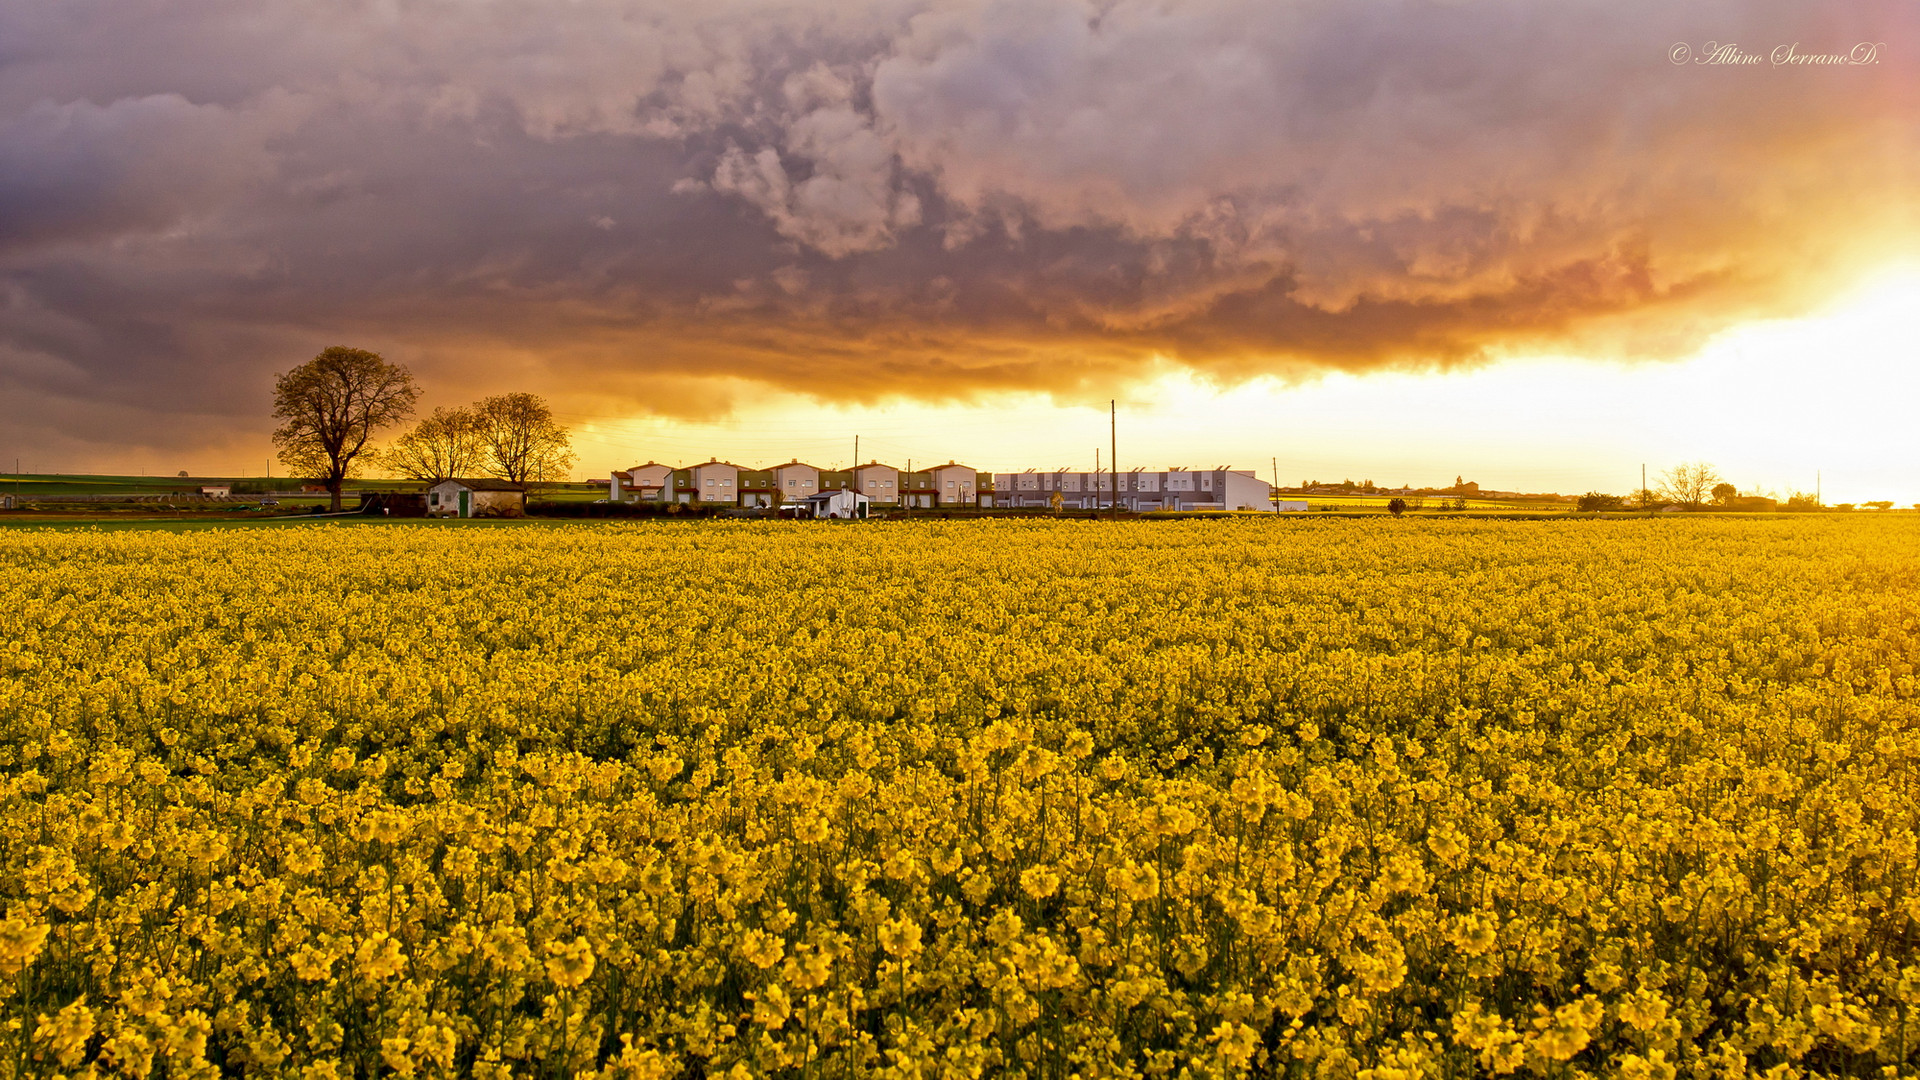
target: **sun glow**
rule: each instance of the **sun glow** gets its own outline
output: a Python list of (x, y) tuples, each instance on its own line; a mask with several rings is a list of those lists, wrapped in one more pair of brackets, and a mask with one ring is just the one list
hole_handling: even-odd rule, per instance
[[(1383, 484), (1443, 485), (1459, 474), (1496, 490), (1622, 493), (1638, 485), (1642, 463), (1652, 477), (1683, 461), (1706, 460), (1744, 491), (1786, 495), (1819, 487), (1828, 502), (1892, 499), (1904, 507), (1920, 500), (1920, 428), (1910, 416), (1920, 385), (1911, 313), (1920, 311), (1920, 263), (1883, 270), (1830, 306), (1805, 317), (1754, 322), (1723, 332), (1686, 360), (1613, 363), (1562, 355), (1516, 359), (1467, 372), (1334, 374), (1303, 384), (1262, 379), (1223, 389), (1172, 366), (1153, 382), (1117, 388), (1120, 467), (1230, 464), (1291, 485), (1306, 479), (1371, 479)], [(594, 419), (577, 427), (588, 476), (649, 459), (690, 464), (712, 456), (766, 465), (796, 457), (829, 467), (851, 461), (858, 434), (861, 456), (898, 463), (957, 460), (988, 470), (1083, 467), (1112, 462), (1106, 393), (1094, 389), (1083, 402), (1009, 393), (990, 404), (840, 406), (762, 397), (720, 421)]]

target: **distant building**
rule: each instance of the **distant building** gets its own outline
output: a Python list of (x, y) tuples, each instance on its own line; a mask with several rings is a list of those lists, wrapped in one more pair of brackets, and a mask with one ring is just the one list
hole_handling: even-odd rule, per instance
[(900, 470), (871, 460), (868, 464), (856, 466), (851, 472), (853, 490), (860, 492), (877, 504), (890, 505), (899, 505), (901, 499)]
[(814, 466), (796, 460), (769, 469), (775, 490), (779, 491), (781, 503), (797, 503), (821, 490), (821, 470)]
[(428, 516), (469, 518), (488, 517), (520, 517), (525, 515), (526, 495), (524, 486), (497, 479), (452, 479), (436, 484), (428, 491)]
[(718, 503), (730, 505), (739, 505), (739, 476), (742, 470), (739, 466), (726, 462), (711, 460), (684, 470), (689, 478), (693, 497), (690, 501), (700, 503)]
[[(993, 483), (995, 506), (1031, 508), (1050, 508), (1057, 493), (1064, 509), (1106, 509), (1116, 505), (1123, 510), (1139, 512), (1166, 510), (1275, 510), (1271, 486), (1250, 470), (1223, 468), (1205, 470), (1177, 468), (1162, 471), (1132, 470), (1122, 473), (1061, 471), (994, 474)], [(1291, 508), (1307, 509), (1303, 503)]]
[(838, 489), (816, 493), (801, 501), (809, 516), (816, 519), (865, 519), (869, 517), (872, 500), (864, 494), (850, 489)]
[(968, 507), (980, 505), (977, 497), (981, 485), (978, 474), (971, 467), (951, 462), (929, 470), (938, 507)]
[(844, 470), (827, 470), (796, 460), (766, 469), (747, 469), (729, 462), (714, 460), (686, 468), (674, 468), (654, 462), (611, 473), (609, 494), (616, 502), (666, 501), (747, 507), (795, 506), (816, 495), (837, 491), (855, 491), (876, 507), (923, 509), (998, 507), (1045, 509), (1056, 499), (1067, 509), (1182, 510), (1306, 511), (1305, 503), (1276, 505), (1272, 487), (1250, 470), (1134, 469), (1124, 473), (1061, 470), (990, 474), (953, 461), (916, 471), (872, 461)]
[(199, 492), (203, 497), (224, 499), (230, 497), (232, 492), (231, 485), (221, 484), (219, 485), (203, 485), (199, 488)]
[(608, 498), (616, 502), (639, 501), (670, 501), (674, 468), (650, 461), (644, 465), (635, 466), (627, 470), (612, 472)]

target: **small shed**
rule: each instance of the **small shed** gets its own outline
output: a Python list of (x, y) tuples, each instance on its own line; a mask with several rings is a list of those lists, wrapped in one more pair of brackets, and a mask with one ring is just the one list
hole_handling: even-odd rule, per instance
[(811, 518), (818, 519), (868, 519), (871, 500), (868, 496), (849, 489), (834, 489), (813, 494), (800, 501)]
[(229, 498), (233, 492), (230, 484), (216, 484), (214, 485), (202, 485), (198, 491), (203, 497), (221, 499)]
[(478, 478), (474, 479), (450, 479), (435, 485), (429, 490), (427, 512), (428, 516), (469, 518), (488, 517), (520, 517), (525, 515), (526, 493), (523, 485), (496, 479)]
[(428, 516), (429, 506), (429, 494), (422, 492), (371, 492), (362, 494), (360, 513), (393, 517), (419, 518)]

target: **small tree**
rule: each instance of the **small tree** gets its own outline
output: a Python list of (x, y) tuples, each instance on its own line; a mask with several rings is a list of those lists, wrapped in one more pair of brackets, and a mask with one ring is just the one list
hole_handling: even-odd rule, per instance
[(1710, 464), (1704, 462), (1682, 463), (1669, 470), (1663, 478), (1659, 496), (1690, 510), (1697, 510), (1704, 506), (1721, 479)]
[(483, 468), (494, 476), (522, 485), (564, 478), (575, 459), (567, 430), (556, 422), (545, 400), (530, 393), (514, 393), (486, 398), (472, 407), (483, 457)]
[(1606, 494), (1595, 491), (1590, 491), (1578, 498), (1577, 509), (1583, 512), (1613, 511), (1622, 509), (1626, 499), (1621, 496)]
[(280, 459), (293, 473), (323, 482), (331, 497), (331, 510), (339, 511), (344, 480), (355, 474), (374, 431), (409, 418), (419, 394), (411, 373), (370, 351), (337, 346), (325, 349), (312, 360), (278, 377), (273, 415), (284, 423), (272, 434)]
[(1710, 493), (1712, 502), (1716, 505), (1728, 505), (1738, 494), (1738, 490), (1735, 485), (1724, 481), (1713, 486)]
[(478, 469), (483, 458), (476, 421), (471, 410), (440, 407), (400, 437), (376, 459), (382, 467), (401, 476), (433, 485), (446, 480), (473, 475)]
[(1397, 517), (1405, 513), (1407, 509), (1406, 500), (1396, 497), (1389, 500), (1387, 507), (1390, 514)]
[(1049, 499), (1049, 506), (1051, 511), (1056, 514), (1060, 513), (1064, 507), (1064, 499), (1062, 494), (1056, 490), (1051, 495)]

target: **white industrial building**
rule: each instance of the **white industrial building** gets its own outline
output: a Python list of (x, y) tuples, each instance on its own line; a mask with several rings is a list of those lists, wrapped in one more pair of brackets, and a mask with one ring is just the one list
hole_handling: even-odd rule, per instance
[(1056, 494), (1063, 509), (1105, 509), (1116, 504), (1125, 511), (1273, 510), (1272, 487), (1253, 471), (1220, 467), (1208, 470), (1178, 468), (1159, 471), (1135, 469), (1119, 473), (1027, 470), (1021, 473), (996, 473), (993, 478), (993, 502), (998, 507), (1045, 508), (1053, 505)]

